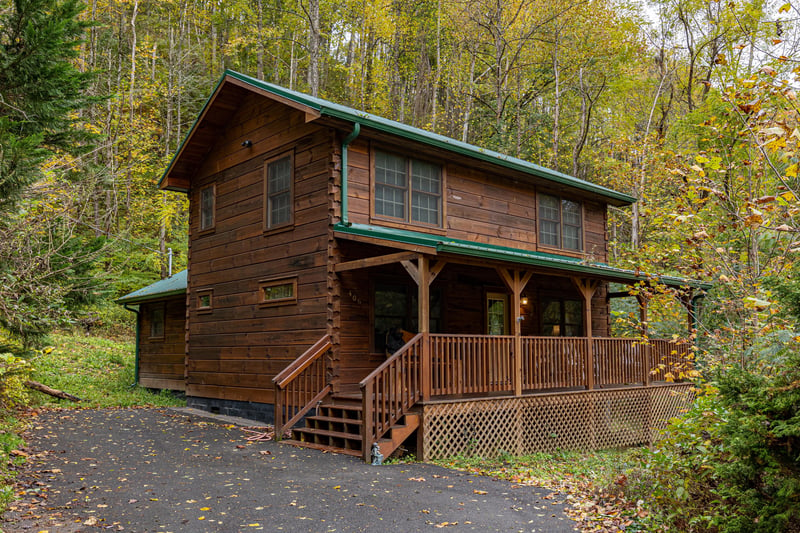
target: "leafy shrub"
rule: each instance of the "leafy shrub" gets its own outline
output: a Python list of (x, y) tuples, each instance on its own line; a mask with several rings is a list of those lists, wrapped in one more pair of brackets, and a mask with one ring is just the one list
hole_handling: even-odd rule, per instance
[(725, 425), (723, 434), (733, 460), (719, 465), (718, 475), (726, 480), (719, 493), (737, 502), (738, 512), (728, 517), (723, 524), (722, 531), (750, 531), (755, 532), (800, 531), (800, 412), (800, 353), (797, 344), (786, 347), (766, 364), (762, 363), (729, 370), (719, 380), (721, 399), (730, 414), (730, 421)]
[(0, 356), (0, 409), (7, 410), (26, 403), (28, 399), (24, 383), (27, 380), (32, 369), (30, 365), (25, 359), (17, 357), (9, 353), (2, 353)]
[(642, 467), (628, 473), (625, 493), (629, 500), (643, 499), (656, 514), (651, 519), (660, 523), (667, 523), (676, 531), (716, 531), (716, 525), (726, 511), (718, 493), (720, 479), (717, 471), (718, 465), (727, 461), (727, 454), (722, 434), (729, 414), (719, 400), (718, 389), (707, 385), (700, 390), (692, 408), (681, 417), (672, 419), (650, 451), (644, 454)]

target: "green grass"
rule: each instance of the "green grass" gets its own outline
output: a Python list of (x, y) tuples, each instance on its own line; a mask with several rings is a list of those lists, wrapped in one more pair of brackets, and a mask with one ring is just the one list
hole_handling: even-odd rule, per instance
[(89, 337), (78, 334), (61, 333), (51, 335), (47, 344), (48, 348), (29, 360), (35, 369), (30, 378), (51, 387), (77, 396), (85, 401), (75, 402), (59, 399), (37, 392), (30, 393), (34, 405), (103, 408), (145, 406), (185, 406), (185, 401), (168, 392), (156, 392), (134, 385), (135, 346), (133, 342), (125, 340), (114, 340), (97, 337)]

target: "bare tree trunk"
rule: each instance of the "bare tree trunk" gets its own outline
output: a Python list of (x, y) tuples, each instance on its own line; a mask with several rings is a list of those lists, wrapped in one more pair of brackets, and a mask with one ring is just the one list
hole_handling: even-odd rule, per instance
[(309, 0), (309, 21), (310, 25), (309, 32), (309, 60), (308, 77), (307, 79), (312, 96), (318, 96), (319, 84), (319, 58), (320, 26), (319, 0)]
[(554, 83), (555, 83), (554, 98), (553, 123), (553, 152), (551, 162), (551, 166), (554, 170), (558, 170), (558, 160), (560, 137), (560, 130), (559, 126), (560, 118), (560, 98), (561, 94), (560, 81), (560, 71), (558, 51), (559, 47), (559, 34), (557, 28), (554, 40), (553, 57)]
[(265, 51), (263, 31), (263, 0), (257, 0), (257, 37), (258, 41), (257, 52), (257, 75), (258, 79), (264, 79), (264, 55)]
[(433, 83), (432, 108), (432, 112), (431, 121), (432, 131), (436, 131), (437, 127), (438, 109), (438, 97), (441, 68), (441, 24), (440, 20), (441, 14), (441, 0), (439, 0), (437, 6), (436, 35), (436, 62), (434, 79)]
[(468, 142), (471, 113), (473, 101), (473, 91), (474, 79), (475, 63), (476, 61), (474, 53), (471, 59), (468, 84), (467, 98), (464, 107), (465, 108), (464, 112), (461, 138), (462, 142)]

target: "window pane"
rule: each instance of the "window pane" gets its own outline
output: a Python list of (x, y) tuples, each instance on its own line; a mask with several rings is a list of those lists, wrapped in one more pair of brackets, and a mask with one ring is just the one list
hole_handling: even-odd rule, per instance
[(291, 204), (290, 191), (285, 192), (270, 196), (269, 201), (270, 227), (276, 226), (290, 222), (291, 218)]
[(412, 186), (413, 190), (431, 193), (438, 195), (440, 194), (440, 171), (439, 166), (419, 161), (412, 160)]
[(376, 178), (375, 182), (405, 188), (406, 186), (406, 173), (405, 158), (382, 152), (376, 152), (376, 161), (375, 166)]
[[(408, 296), (404, 287), (381, 287), (375, 289), (374, 296), (375, 307), (374, 312), (374, 343), (376, 351), (383, 352), (387, 350), (387, 337), (392, 329), (405, 329), (408, 307)], [(394, 350), (397, 346), (397, 339), (391, 338), (389, 342)]]
[(572, 226), (564, 226), (563, 244), (563, 248), (567, 249), (576, 250), (581, 250), (581, 228)]
[(412, 192), (412, 220), (415, 221), (435, 225), (439, 225), (439, 196), (435, 195), (417, 192)]
[(214, 225), (214, 191), (213, 187), (207, 187), (201, 190), (201, 202), (200, 225), (200, 230), (208, 229)]
[(164, 336), (164, 309), (160, 307), (152, 309), (151, 320), (151, 328), (150, 337), (160, 337)]
[(487, 303), (488, 307), (487, 311), (488, 323), (488, 335), (503, 335), (506, 333), (505, 328), (505, 318), (506, 314), (505, 307), (505, 301), (501, 299), (488, 298)]
[(268, 186), (270, 194), (286, 191), (290, 189), (291, 173), (291, 169), (290, 164), (291, 158), (287, 156), (279, 160), (270, 163), (268, 169)]
[(564, 224), (579, 226), (581, 225), (581, 209), (579, 203), (567, 200), (562, 200), (562, 212)]
[(275, 285), (263, 287), (263, 295), (264, 301), (268, 301), (294, 298), (294, 283), (284, 283), (286, 284)]
[(376, 184), (375, 191), (375, 211), (376, 215), (387, 216), (396, 218), (405, 219), (405, 208), (406, 202), (405, 193), (405, 189), (400, 189), (391, 186)]
[(544, 220), (540, 220), (540, 243), (544, 245), (559, 247), (561, 245), (560, 240), (560, 225), (556, 222)]
[(539, 204), (540, 210), (539, 215), (540, 219), (554, 221), (560, 221), (560, 203), (558, 198), (553, 196), (541, 194), (539, 196)]

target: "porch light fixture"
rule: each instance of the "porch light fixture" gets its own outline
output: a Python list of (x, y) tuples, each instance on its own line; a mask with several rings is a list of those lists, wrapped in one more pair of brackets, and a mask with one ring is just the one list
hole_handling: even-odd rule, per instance
[(246, 140), (241, 143), (241, 144), (243, 147), (250, 148), (254, 145), (253, 144), (252, 140)]
[(528, 305), (529, 301), (527, 295), (523, 295), (521, 299), (521, 304), (524, 305)]

